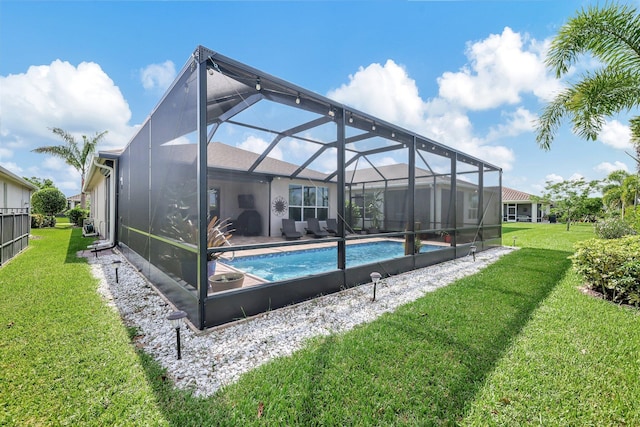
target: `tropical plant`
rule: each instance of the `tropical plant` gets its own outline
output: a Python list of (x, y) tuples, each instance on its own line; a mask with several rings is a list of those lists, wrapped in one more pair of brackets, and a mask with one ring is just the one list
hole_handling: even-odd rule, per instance
[(345, 206), (346, 224), (348, 227), (350, 232), (353, 232), (356, 227), (358, 227), (361, 216), (361, 211), (359, 206), (355, 203), (349, 201), (345, 201)]
[[(563, 26), (551, 43), (546, 62), (548, 67), (560, 78), (568, 74), (581, 57), (588, 55), (602, 64), (600, 68), (586, 73), (571, 83), (554, 98), (549, 104), (545, 106), (537, 124), (537, 141), (540, 147), (548, 150), (564, 117), (568, 117), (572, 123), (574, 132), (586, 140), (595, 140), (601, 130), (606, 118), (621, 112), (627, 111), (640, 105), (640, 17), (635, 7), (629, 5), (607, 4), (587, 8), (580, 11)], [(640, 116), (634, 116), (629, 121), (631, 133), (631, 141), (635, 146), (638, 158), (640, 158)]]
[(629, 175), (625, 170), (617, 170), (609, 174), (605, 180), (605, 184), (602, 189), (603, 197), (603, 203), (608, 210), (614, 212), (620, 209), (622, 218), (624, 215), (624, 198), (622, 192), (622, 185), (624, 181)]
[(605, 182), (609, 183), (603, 187), (603, 202), (610, 212), (608, 213), (616, 215), (619, 211), (620, 218), (625, 218), (628, 207), (635, 208), (638, 204), (638, 198), (640, 194), (640, 181), (638, 175), (631, 175), (625, 171), (613, 171), (607, 178)]
[(383, 214), (381, 207), (382, 207), (384, 201), (381, 190), (369, 193), (365, 193), (365, 218), (370, 219), (372, 227), (376, 228), (380, 228), (380, 221)]
[[(220, 247), (226, 245), (230, 245), (229, 240), (232, 236), (233, 229), (229, 229), (231, 225), (227, 219), (220, 219), (215, 215), (210, 221), (207, 228), (207, 244), (208, 248)], [(217, 259), (220, 255), (220, 253), (209, 253), (207, 257), (209, 261)]]
[[(81, 148), (73, 135), (59, 128), (52, 128), (52, 132), (60, 137), (65, 141), (66, 145), (49, 146), (38, 147), (32, 152), (48, 154), (62, 159), (80, 173), (81, 177), (81, 190), (84, 186), (89, 161), (98, 144), (108, 131), (101, 132), (90, 138), (82, 134), (83, 142)], [(86, 208), (85, 198), (85, 194), (81, 191), (81, 208)]]

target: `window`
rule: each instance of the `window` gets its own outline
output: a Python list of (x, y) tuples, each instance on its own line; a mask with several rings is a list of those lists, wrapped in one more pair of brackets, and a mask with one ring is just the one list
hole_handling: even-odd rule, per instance
[(309, 218), (317, 218), (320, 220), (326, 220), (328, 216), (328, 187), (307, 186), (299, 185), (289, 185), (289, 218), (298, 221), (303, 221)]
[(477, 220), (478, 218), (478, 196), (476, 192), (472, 193), (468, 193), (468, 208), (467, 213), (469, 221), (470, 220)]

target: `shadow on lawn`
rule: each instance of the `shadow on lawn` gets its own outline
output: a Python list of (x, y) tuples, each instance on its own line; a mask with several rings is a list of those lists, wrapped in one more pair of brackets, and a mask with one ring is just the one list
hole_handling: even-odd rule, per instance
[[(238, 384), (241, 390), (225, 391), (213, 398), (196, 398), (185, 392), (174, 389), (156, 362), (141, 352), (140, 357), (161, 408), (170, 425), (200, 425), (206, 423), (220, 425), (263, 425), (276, 424), (284, 419), (293, 424), (317, 425), (326, 424), (366, 424), (454, 425), (460, 421), (486, 379), (539, 306), (560, 281), (570, 267), (569, 252), (524, 248), (506, 256), (481, 272), (441, 289), (378, 319), (343, 335), (321, 339), (304, 352), (312, 352), (302, 365), (293, 359), (279, 360), (276, 372), (304, 371), (296, 381), (274, 381), (273, 373), (253, 377), (249, 387)], [(261, 419), (256, 418), (256, 402), (265, 402), (265, 412)], [(272, 419), (276, 407), (287, 408), (288, 414), (277, 414), (278, 418)], [(237, 403), (232, 395), (244, 401)]]
[[(454, 424), (462, 419), (466, 409), (489, 375), (536, 310), (559, 282), (571, 265), (568, 252), (526, 248), (507, 256), (483, 272), (464, 279), (457, 285), (442, 289), (441, 293), (429, 296), (403, 308), (394, 316), (383, 317), (380, 322), (382, 328), (388, 329), (388, 334), (398, 337), (396, 345), (405, 342), (411, 343), (402, 367), (402, 371), (418, 373), (414, 376), (416, 384), (412, 389), (411, 401), (422, 401), (424, 405), (406, 409), (408, 419), (429, 425)], [(380, 359), (379, 363), (395, 363), (392, 359)], [(415, 358), (418, 353), (425, 356)]]
[(92, 243), (94, 239), (92, 238), (86, 238), (82, 236), (82, 228), (78, 227), (73, 227), (70, 225), (65, 225), (63, 226), (56, 226), (56, 228), (65, 229), (71, 228), (71, 232), (69, 236), (69, 242), (67, 248), (67, 252), (65, 260), (65, 263), (86, 263), (87, 261), (85, 258), (79, 257), (76, 254), (80, 251), (86, 250), (88, 245)]

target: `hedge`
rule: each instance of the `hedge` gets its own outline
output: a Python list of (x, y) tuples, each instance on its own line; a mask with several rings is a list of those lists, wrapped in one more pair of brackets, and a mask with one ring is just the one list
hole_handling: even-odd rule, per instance
[(630, 304), (636, 306), (640, 306), (640, 236), (635, 235), (616, 239), (590, 239), (575, 244), (576, 253), (571, 257), (575, 270), (583, 276), (589, 288), (603, 293), (606, 298), (614, 302)]

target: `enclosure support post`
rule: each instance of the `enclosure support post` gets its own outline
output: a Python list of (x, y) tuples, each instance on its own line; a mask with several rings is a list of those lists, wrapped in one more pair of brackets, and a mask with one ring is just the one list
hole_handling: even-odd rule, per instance
[(337, 252), (338, 256), (337, 265), (338, 269), (345, 271), (346, 265), (346, 254), (345, 229), (344, 220), (346, 219), (345, 214), (345, 134), (345, 111), (341, 108), (338, 110), (335, 118), (337, 127), (337, 142), (336, 146), (337, 150), (337, 195), (338, 229), (338, 234), (341, 238), (338, 242), (338, 248)]
[(207, 237), (208, 215), (207, 147), (208, 143), (207, 126), (207, 74), (206, 59), (202, 58), (201, 50), (196, 50), (195, 60), (197, 64), (197, 83), (198, 93), (197, 97), (198, 117), (197, 129), (198, 135), (197, 178), (198, 233), (197, 275), (198, 293), (199, 328), (203, 330), (206, 326), (205, 305), (208, 289), (207, 264)]
[(415, 226), (415, 195), (416, 197), (415, 182), (416, 156), (416, 138), (414, 136), (408, 146), (409, 152), (408, 161), (409, 165), (408, 176), (408, 185), (411, 192), (408, 198), (408, 205), (407, 207), (408, 211), (407, 220), (408, 220), (407, 229), (411, 234), (411, 238), (407, 245), (412, 255), (416, 253), (415, 248), (416, 231)]

